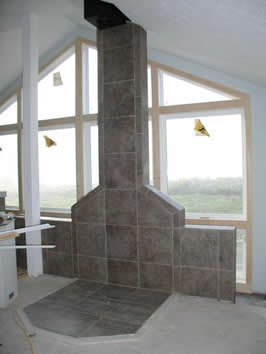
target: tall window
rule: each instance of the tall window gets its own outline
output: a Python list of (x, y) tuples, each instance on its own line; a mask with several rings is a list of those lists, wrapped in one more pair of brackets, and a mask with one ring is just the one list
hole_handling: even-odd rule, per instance
[(18, 154), (17, 131), (17, 101), (16, 97), (12, 97), (7, 103), (0, 108), (0, 167), (0, 191), (7, 191), (6, 203), (7, 208), (19, 208), (18, 177)]
[[(245, 177), (243, 169), (244, 155), (243, 157), (242, 113), (229, 114), (205, 116), (203, 115), (192, 116), (170, 116), (162, 117), (163, 124), (166, 124), (166, 132), (167, 151), (164, 157), (167, 162), (166, 171), (167, 177), (166, 186), (167, 192), (172, 198), (184, 205), (187, 215), (192, 217), (205, 216), (237, 218), (244, 218), (246, 213), (245, 186)], [(209, 136), (197, 134), (194, 129), (195, 125), (198, 120), (200, 120), (208, 132)]]
[(38, 105), (39, 131), (39, 163), (40, 185), (40, 200), (41, 210), (53, 211), (60, 212), (69, 211), (71, 207), (77, 200), (76, 191), (76, 140), (75, 133), (76, 107), (75, 109), (76, 101), (75, 95), (76, 89), (76, 71), (74, 47), (70, 49), (44, 72), (38, 86)]
[(159, 86), (158, 95), (159, 105), (160, 155), (160, 188), (171, 197), (185, 207), (186, 213), (186, 222), (194, 224), (201, 223), (215, 225), (232, 225), (237, 227), (237, 282), (245, 284), (247, 280), (247, 243), (250, 226), (248, 215), (248, 202), (247, 159), (246, 154), (247, 144), (245, 108), (245, 100), (241, 103), (240, 98), (230, 93), (207, 86), (202, 83), (190, 80), (159, 68), (152, 68), (157, 71)]

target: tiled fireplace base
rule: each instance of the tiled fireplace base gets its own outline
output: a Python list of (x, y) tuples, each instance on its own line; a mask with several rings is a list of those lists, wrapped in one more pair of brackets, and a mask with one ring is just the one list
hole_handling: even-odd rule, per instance
[(79, 280), (27, 307), (23, 309), (33, 326), (63, 335), (79, 338), (103, 336), (118, 336), (136, 333), (144, 323), (159, 307), (168, 297), (168, 294), (160, 292), (140, 290), (133, 288), (108, 285), (98, 283)]

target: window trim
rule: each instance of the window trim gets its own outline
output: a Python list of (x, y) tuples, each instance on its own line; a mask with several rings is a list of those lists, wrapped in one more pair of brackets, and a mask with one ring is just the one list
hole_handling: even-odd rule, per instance
[(201, 213), (186, 213), (186, 218), (189, 219), (220, 220), (234, 220), (245, 221), (247, 218), (247, 180), (246, 157), (246, 138), (245, 121), (245, 117), (243, 109), (233, 110), (229, 109), (227, 110), (223, 110), (200, 112), (195, 111), (188, 113), (180, 113), (164, 115), (160, 115), (160, 163), (161, 191), (167, 194), (168, 192), (167, 170), (168, 162), (167, 158), (168, 154), (167, 149), (167, 134), (166, 127), (167, 121), (172, 119), (197, 118), (201, 119), (202, 115), (207, 117), (210, 116), (214, 118), (220, 116), (235, 114), (240, 114), (242, 123), (242, 170), (243, 182), (242, 189), (243, 211), (242, 215), (236, 214), (211, 214), (205, 215)]
[[(252, 177), (251, 142), (251, 107), (249, 95), (244, 93), (224, 86), (182, 71), (153, 61), (148, 61), (151, 67), (152, 85), (152, 97), (153, 107), (149, 110), (152, 117), (153, 137), (153, 147), (154, 145), (153, 158), (154, 186), (158, 189), (165, 188), (163, 179), (161, 181), (161, 161), (163, 161), (162, 153), (160, 148), (162, 143), (161, 129), (160, 116), (170, 114), (190, 113), (196, 111), (201, 113), (221, 110), (243, 109), (245, 120), (244, 118), (246, 133), (246, 143), (244, 147), (246, 159), (246, 187), (247, 211), (245, 220), (226, 220), (199, 218), (192, 219), (186, 218), (186, 224), (203, 225), (233, 226), (247, 230), (247, 256), (246, 279), (246, 283), (237, 283), (237, 291), (246, 292), (251, 292), (252, 270), (252, 214), (251, 210), (252, 206), (251, 177)], [(186, 79), (191, 82), (202, 85), (203, 87), (212, 88), (216, 91), (220, 91), (227, 94), (235, 99), (224, 101), (197, 103), (169, 106), (159, 106), (159, 74), (161, 70), (166, 71), (175, 75), (182, 79)]]

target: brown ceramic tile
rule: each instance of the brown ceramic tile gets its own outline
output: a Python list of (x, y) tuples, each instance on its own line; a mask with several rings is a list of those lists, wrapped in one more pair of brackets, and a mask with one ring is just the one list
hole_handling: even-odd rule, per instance
[(123, 82), (104, 84), (104, 118), (111, 118), (120, 117), (135, 116), (136, 113), (135, 108), (135, 93), (134, 80), (124, 81)]
[(104, 83), (116, 82), (123, 80), (134, 80), (134, 67), (133, 46), (128, 46), (126, 47), (122, 47), (106, 50), (104, 52)]
[(97, 281), (102, 282), (106, 282), (107, 280), (107, 263), (105, 258), (100, 258), (84, 256), (79, 255), (78, 259), (79, 265), (79, 274), (80, 278), (84, 279)]
[(147, 101), (147, 99), (146, 94), (147, 96), (147, 36), (145, 31), (140, 26), (136, 26), (134, 30), (134, 35), (135, 57), (135, 64), (136, 86), (136, 92), (137, 96), (141, 96), (146, 98)]
[(105, 241), (106, 237), (105, 232), (105, 228), (104, 224), (100, 225), (101, 224), (83, 224), (77, 223), (77, 238), (78, 250), (79, 254), (97, 257), (106, 257), (105, 250)]
[(129, 117), (128, 118), (112, 119), (104, 120), (105, 132), (107, 132), (105, 135), (104, 145), (104, 149), (105, 153), (122, 153), (135, 152), (135, 117)]
[(72, 229), (71, 222), (58, 221), (54, 222), (55, 221), (49, 221), (50, 224), (55, 226), (55, 228), (46, 230), (46, 240), (45, 238), (47, 244), (55, 244), (57, 248), (53, 249), (53, 252), (58, 252), (70, 254), (72, 253)]
[(137, 252), (137, 234), (136, 227), (126, 226), (115, 226), (107, 225), (106, 229), (107, 231), (107, 254), (109, 258), (123, 259), (128, 260), (136, 260)]
[(172, 290), (172, 267), (167, 265), (149, 264), (145, 263), (141, 263), (140, 266), (140, 285), (142, 288), (146, 288), (159, 290), (169, 292)]
[(144, 228), (140, 227), (139, 232), (139, 238), (140, 260), (141, 262), (145, 262), (165, 264), (172, 264), (172, 229), (150, 228)]
[(105, 183), (107, 188), (111, 188), (116, 189), (116, 188), (127, 189), (136, 189), (136, 156), (133, 152), (129, 154), (125, 154), (105, 155)]
[(77, 205), (72, 210), (72, 217), (76, 218), (78, 220), (77, 221), (90, 223), (103, 223), (104, 221), (104, 192), (103, 190), (100, 186), (97, 190), (90, 193), (86, 196), (81, 199)]
[(157, 203), (153, 200), (152, 200), (141, 193), (138, 193), (139, 218), (139, 225), (148, 226), (171, 227), (172, 223), (172, 216)]
[(222, 300), (226, 300), (234, 302), (235, 300), (235, 290), (236, 292), (235, 283), (235, 276), (234, 272), (230, 271), (220, 271), (220, 282), (219, 286), (220, 292), (220, 299)]
[(217, 246), (218, 240), (218, 232), (215, 230), (206, 230), (194, 228), (185, 228), (182, 236), (181, 247), (181, 264), (187, 266), (217, 268), (217, 254), (218, 250)]
[(174, 280), (173, 289), (174, 291), (179, 292), (180, 290), (180, 268), (178, 267), (174, 267), (173, 269), (174, 277), (173, 282)]
[(116, 225), (136, 225), (136, 191), (126, 191), (106, 190), (106, 218), (107, 224)]
[(112, 260), (108, 260), (108, 271), (109, 281), (110, 283), (122, 285), (127, 286), (136, 287), (138, 282), (138, 278), (137, 263), (133, 262), (121, 261)]
[(181, 263), (181, 238), (184, 231), (185, 230), (181, 227), (182, 228), (175, 228), (174, 231), (173, 249), (173, 259), (174, 265), (180, 265)]
[(133, 35), (132, 24), (127, 25), (117, 26), (108, 29), (104, 31), (103, 37), (101, 42), (103, 46), (102, 48), (105, 50), (111, 48), (119, 47), (123, 46), (127, 46), (128, 44), (129, 43), (133, 41)]
[(235, 262), (235, 257), (236, 257), (234, 245), (235, 241), (235, 231), (228, 231), (224, 230), (219, 232), (219, 256), (220, 268), (223, 269), (229, 270), (233, 270), (233, 269)]
[(180, 291), (188, 295), (197, 296), (216, 298), (217, 296), (217, 270), (206, 270), (194, 268), (182, 267), (181, 270), (181, 276)]
[(73, 276), (73, 267), (72, 256), (64, 253), (52, 252), (51, 250), (48, 254), (48, 263), (47, 272), (50, 274), (58, 275), (63, 276)]

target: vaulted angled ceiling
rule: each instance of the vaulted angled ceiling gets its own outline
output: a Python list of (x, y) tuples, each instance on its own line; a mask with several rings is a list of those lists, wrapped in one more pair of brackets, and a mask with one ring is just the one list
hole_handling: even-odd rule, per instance
[[(265, 0), (207, 0), (201, 1), (185, 0), (109, 0), (114, 3), (135, 22), (143, 26), (148, 32), (148, 46), (195, 61), (217, 70), (266, 86), (266, 4)], [(22, 63), (21, 32), (20, 25), (23, 13), (29, 9), (40, 14), (39, 44), (41, 56), (62, 39), (71, 34), (80, 25), (92, 28), (83, 19), (83, 0), (0, 0), (0, 94), (19, 74), (22, 70)]]

